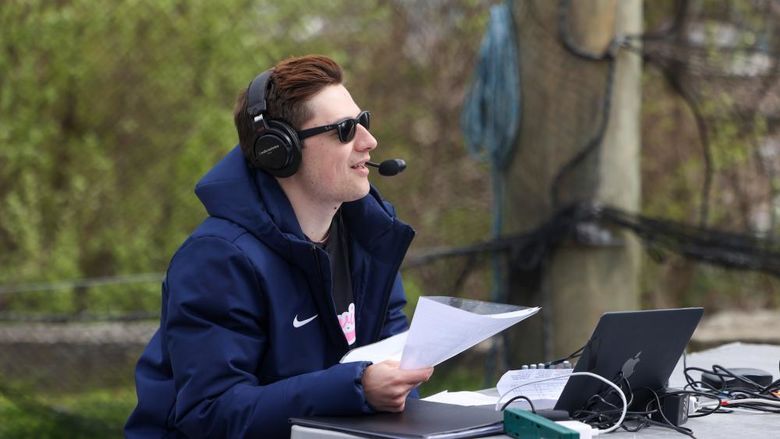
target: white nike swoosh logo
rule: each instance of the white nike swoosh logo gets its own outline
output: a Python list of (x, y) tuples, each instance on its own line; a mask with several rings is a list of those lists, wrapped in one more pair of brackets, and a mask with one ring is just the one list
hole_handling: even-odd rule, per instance
[(307, 324), (313, 320), (319, 315), (315, 313), (315, 315), (307, 319), (301, 321), (299, 320), (297, 314), (294, 318), (293, 323), (294, 328), (298, 328), (303, 326)]

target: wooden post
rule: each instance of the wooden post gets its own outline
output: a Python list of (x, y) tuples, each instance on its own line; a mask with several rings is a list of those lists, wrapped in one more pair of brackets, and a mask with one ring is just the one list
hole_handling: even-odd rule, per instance
[[(519, 140), (507, 174), (505, 234), (525, 233), (549, 220), (559, 208), (576, 201), (597, 202), (634, 212), (640, 209), (640, 150), (641, 56), (622, 48), (617, 54), (608, 123), (601, 145), (559, 180), (559, 205), (553, 206), (551, 191), (556, 174), (595, 136), (604, 113), (603, 98), (607, 89), (608, 61), (593, 61), (577, 57), (562, 45), (559, 28), (562, 8), (567, 9), (567, 28), (573, 43), (582, 50), (599, 54), (606, 50), (616, 35), (641, 34), (642, 0), (579, 0), (568, 2), (537, 1), (515, 3), (522, 89), (522, 119)], [(511, 302), (524, 305), (542, 305), (542, 313), (518, 325), (509, 334), (510, 367), (562, 357), (581, 347), (587, 340), (601, 314), (607, 310), (639, 309), (638, 279), (641, 255), (638, 240), (626, 231), (600, 229), (599, 233), (611, 237), (609, 245), (596, 245), (568, 240), (544, 259), (542, 270), (532, 273), (510, 268), (508, 283)]]

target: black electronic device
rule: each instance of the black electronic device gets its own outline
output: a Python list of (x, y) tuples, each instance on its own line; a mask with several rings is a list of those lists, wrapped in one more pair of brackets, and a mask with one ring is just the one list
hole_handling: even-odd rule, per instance
[[(654, 420), (660, 422), (668, 423), (675, 426), (679, 426), (687, 422), (691, 408), (691, 397), (687, 392), (683, 392), (679, 389), (664, 389), (655, 393), (658, 399), (654, 398), (650, 401), (648, 409), (654, 410), (650, 416)], [(657, 406), (660, 401), (660, 407)]]
[(419, 439), (434, 438), (472, 438), (499, 434), (504, 431), (503, 413), (495, 410), (491, 407), (470, 407), (420, 400), (412, 398), (406, 400), (405, 410), (398, 413), (376, 413), (368, 415), (342, 416), (314, 416), (291, 418), (290, 422), (295, 425), (358, 435), (362, 437)]
[(268, 118), (266, 113), (267, 109), (266, 96), (270, 84), (270, 80), (273, 70), (268, 70), (258, 75), (250, 84), (247, 93), (247, 114), (252, 122), (254, 135), (249, 146), (250, 153), (248, 159), (250, 165), (255, 168), (261, 169), (277, 177), (289, 177), (297, 171), (301, 161), (301, 144), (295, 129), (285, 122)]
[(400, 159), (390, 159), (382, 162), (378, 164), (371, 162), (366, 162), (366, 165), (377, 168), (381, 176), (393, 176), (398, 174), (406, 169), (406, 164), (404, 160)]
[[(701, 381), (711, 389), (720, 390), (746, 390), (755, 391), (757, 387), (766, 387), (772, 383), (772, 375), (762, 370), (751, 368), (728, 368), (728, 372), (744, 379), (744, 380), (731, 376), (720, 369), (718, 374), (707, 372), (702, 372)], [(748, 380), (749, 382), (743, 381)]]
[[(703, 314), (703, 308), (683, 308), (624, 312), (610, 312), (602, 315), (573, 371), (595, 373), (620, 385), (628, 384), (631, 389), (646, 389), (659, 390), (665, 388), (672, 372)], [(606, 384), (586, 376), (572, 376), (565, 386), (554, 408), (569, 411), (572, 415), (577, 411), (589, 408), (599, 408), (589, 405), (598, 403), (599, 399), (594, 397), (610, 391)], [(632, 407), (644, 407), (652, 396), (651, 392), (635, 392)], [(613, 394), (608, 400), (611, 404), (620, 405), (620, 399)]]

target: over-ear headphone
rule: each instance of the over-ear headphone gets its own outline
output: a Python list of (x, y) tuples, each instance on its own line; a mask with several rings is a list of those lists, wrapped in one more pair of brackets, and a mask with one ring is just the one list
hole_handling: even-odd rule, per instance
[(250, 83), (247, 93), (247, 113), (251, 121), (254, 133), (249, 148), (248, 161), (251, 166), (265, 171), (276, 177), (289, 177), (297, 171), (301, 161), (301, 147), (296, 130), (283, 121), (270, 119), (266, 117), (267, 106), (266, 99), (267, 92), (270, 85), (270, 77), (274, 70), (270, 69), (260, 74)]

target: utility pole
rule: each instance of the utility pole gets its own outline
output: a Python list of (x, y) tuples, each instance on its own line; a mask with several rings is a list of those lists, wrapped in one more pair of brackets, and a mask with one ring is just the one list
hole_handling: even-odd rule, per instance
[[(568, 35), (569, 42), (584, 52), (602, 54), (621, 35), (640, 35), (642, 28), (642, 0), (582, 0), (557, 2), (537, 0), (515, 3), (514, 13), (518, 40), (522, 94), (522, 118), (519, 137), (506, 179), (504, 235), (526, 233), (546, 222), (562, 207), (575, 202), (601, 203), (634, 212), (640, 209), (640, 164), (641, 55), (626, 49), (615, 50), (612, 84), (608, 84), (610, 60), (587, 60), (574, 54), (562, 44), (562, 35)], [(559, 358), (577, 350), (586, 342), (602, 313), (611, 310), (631, 310), (640, 308), (638, 281), (641, 257), (639, 241), (626, 231), (590, 224), (581, 229), (592, 240), (567, 239), (544, 258), (540, 270), (529, 272), (509, 267), (508, 288), (510, 302), (523, 305), (543, 306), (541, 314), (519, 324), (509, 332), (510, 366)], [(559, 176), (560, 170), (575, 158), (598, 133), (600, 122), (607, 116), (606, 128), (598, 145), (567, 171)], [(603, 105), (610, 86), (611, 90), (608, 115)], [(551, 194), (558, 175), (557, 194)]]

